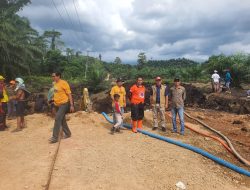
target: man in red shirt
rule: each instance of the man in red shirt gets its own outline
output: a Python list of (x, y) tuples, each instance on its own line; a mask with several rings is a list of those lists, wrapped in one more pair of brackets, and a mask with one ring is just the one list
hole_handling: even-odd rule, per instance
[(133, 85), (130, 89), (130, 95), (131, 109), (132, 127), (132, 131), (136, 133), (137, 131), (137, 127), (140, 129), (142, 129), (142, 120), (144, 116), (144, 110), (145, 92), (145, 87), (142, 85), (143, 81), (142, 77), (138, 77), (137, 80), (136, 84)]

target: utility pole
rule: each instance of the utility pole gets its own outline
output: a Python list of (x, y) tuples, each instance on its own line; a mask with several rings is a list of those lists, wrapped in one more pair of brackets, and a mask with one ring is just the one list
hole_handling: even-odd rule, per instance
[(87, 58), (85, 66), (85, 80), (87, 77), (87, 73), (88, 65), (88, 61), (89, 51), (87, 49)]

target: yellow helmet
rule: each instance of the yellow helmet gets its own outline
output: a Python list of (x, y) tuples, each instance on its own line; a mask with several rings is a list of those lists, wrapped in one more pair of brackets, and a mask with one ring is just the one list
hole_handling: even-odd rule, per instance
[(5, 79), (1, 74), (0, 76), (0, 80), (5, 80)]

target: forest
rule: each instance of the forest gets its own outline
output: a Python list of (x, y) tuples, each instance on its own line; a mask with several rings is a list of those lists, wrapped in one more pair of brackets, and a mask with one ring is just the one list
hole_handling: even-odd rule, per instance
[(130, 64), (123, 63), (122, 58), (115, 57), (113, 62), (106, 62), (101, 59), (101, 55), (98, 57), (92, 57), (69, 47), (61, 40), (62, 32), (54, 30), (46, 30), (41, 34), (33, 28), (27, 18), (21, 17), (17, 14), (22, 8), (30, 3), (30, 0), (1, 0), (0, 7), (0, 74), (4, 76), (8, 81), (17, 77), (23, 77), (26, 81), (31, 83), (35, 81), (40, 85), (51, 84), (50, 76), (52, 72), (58, 71), (62, 72), (64, 78), (70, 81), (70, 83), (81, 84), (88, 86), (95, 86), (94, 90), (99, 91), (108, 88), (108, 84), (105, 79), (109, 76), (113, 78), (121, 77), (125, 80), (133, 80), (138, 76), (142, 76), (146, 80), (151, 81), (155, 76), (159, 75), (167, 81), (172, 81), (174, 77), (180, 77), (183, 82), (209, 82), (214, 69), (218, 71), (223, 79), (226, 69), (229, 69), (232, 75), (234, 86), (240, 86), (241, 83), (250, 83), (250, 55), (245, 53), (240, 52), (232, 55), (226, 55), (222, 54), (216, 55), (211, 55), (207, 60), (200, 62), (184, 58), (157, 60), (147, 59), (146, 53), (142, 52), (138, 52), (137, 62)]

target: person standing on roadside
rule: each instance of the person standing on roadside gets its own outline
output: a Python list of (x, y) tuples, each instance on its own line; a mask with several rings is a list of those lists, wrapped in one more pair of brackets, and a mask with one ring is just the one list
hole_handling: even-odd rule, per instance
[(61, 73), (57, 72), (54, 73), (52, 73), (52, 79), (55, 83), (54, 84), (54, 90), (53, 101), (56, 109), (55, 124), (54, 122), (53, 134), (49, 141), (51, 142), (49, 143), (56, 143), (60, 134), (59, 135), (61, 126), (63, 128), (62, 129), (65, 134), (64, 138), (68, 138), (71, 137), (71, 132), (67, 124), (65, 116), (70, 110), (70, 112), (74, 112), (74, 107), (73, 100), (70, 87), (68, 83), (64, 80), (61, 79)]
[(5, 79), (4, 77), (0, 75), (0, 130), (5, 130), (6, 126), (7, 107), (7, 106), (9, 99), (6, 88), (4, 81)]
[(180, 80), (179, 78), (175, 78), (174, 81), (174, 86), (170, 89), (171, 107), (172, 118), (173, 128), (173, 132), (176, 133), (177, 133), (176, 117), (178, 113), (179, 116), (180, 122), (181, 127), (180, 132), (181, 135), (184, 135), (184, 102), (186, 98), (186, 91), (184, 87), (180, 85)]
[(16, 110), (17, 124), (17, 128), (13, 131), (16, 132), (20, 131), (25, 128), (25, 116), (26, 98), (26, 93), (27, 91), (25, 87), (24, 80), (21, 78), (16, 78), (15, 81), (15, 92), (16, 92), (15, 96), (9, 98), (12, 100), (15, 100), (16, 102)]
[(114, 134), (114, 132), (120, 132), (120, 128), (122, 127), (123, 119), (123, 113), (122, 113), (120, 108), (119, 101), (120, 95), (118, 94), (114, 94), (114, 111), (116, 123), (114, 123), (114, 125), (111, 130), (111, 134)]
[(145, 94), (145, 90), (146, 90), (143, 84), (143, 80), (142, 77), (138, 77), (136, 83), (130, 89), (130, 96), (129, 94), (131, 105), (131, 110), (132, 126), (132, 130), (135, 134), (137, 132), (137, 128), (142, 129), (142, 120), (144, 116), (144, 108)]
[[(110, 96), (112, 100), (112, 104), (113, 106), (111, 107), (114, 107), (115, 100), (114, 99), (114, 95), (117, 94), (120, 96), (119, 101), (120, 109), (122, 114), (124, 114), (124, 109), (126, 106), (126, 91), (124, 87), (123, 86), (124, 81), (120, 78), (117, 78), (116, 83), (117, 84), (113, 87), (112, 88), (110, 92)], [(114, 111), (113, 118), (114, 124), (116, 123), (115, 116), (115, 110), (112, 111)]]
[(212, 84), (213, 86), (214, 92), (217, 92), (215, 93), (219, 92), (220, 86), (220, 77), (217, 71), (218, 70), (214, 70), (214, 74), (211, 76), (212, 80)]
[(166, 126), (165, 111), (168, 107), (168, 90), (166, 86), (162, 84), (162, 80), (161, 77), (157, 76), (155, 79), (155, 85), (154, 85), (151, 87), (150, 100), (151, 105), (153, 113), (153, 126), (152, 130), (156, 130), (158, 127), (158, 115), (160, 115), (160, 124), (163, 132), (167, 131), (166, 130)]

